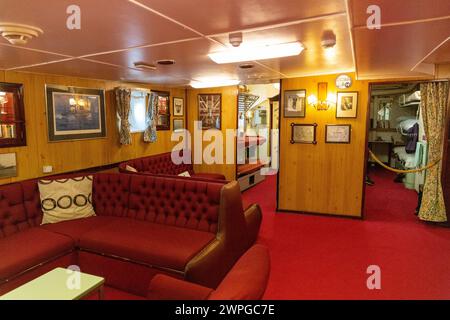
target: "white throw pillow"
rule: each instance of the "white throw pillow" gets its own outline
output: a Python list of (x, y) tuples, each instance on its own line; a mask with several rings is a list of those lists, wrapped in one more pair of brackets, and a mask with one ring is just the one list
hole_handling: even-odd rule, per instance
[(131, 172), (136, 172), (134, 173), (138, 172), (137, 169), (134, 168), (134, 167), (127, 165), (126, 164), (125, 170)]
[(92, 184), (93, 176), (84, 176), (67, 179), (49, 180), (40, 180), (38, 183), (40, 195), (41, 205), (43, 213), (43, 217), (42, 224), (46, 224), (95, 216), (94, 209), (92, 205)]
[(177, 175), (180, 176), (187, 177), (191, 177), (190, 173), (188, 171), (184, 171), (186, 172), (183, 172)]

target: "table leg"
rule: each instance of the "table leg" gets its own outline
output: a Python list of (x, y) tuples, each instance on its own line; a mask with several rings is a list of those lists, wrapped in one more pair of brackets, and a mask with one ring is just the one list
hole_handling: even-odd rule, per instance
[(104, 300), (104, 287), (105, 286), (101, 285), (98, 290), (98, 296), (99, 300)]

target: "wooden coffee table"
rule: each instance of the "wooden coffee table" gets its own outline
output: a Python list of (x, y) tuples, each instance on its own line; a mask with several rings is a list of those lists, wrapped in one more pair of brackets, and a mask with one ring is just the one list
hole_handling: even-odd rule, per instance
[(76, 276), (80, 276), (79, 287), (77, 288), (71, 288), (68, 284), (70, 277), (74, 277), (74, 272), (63, 268), (57, 268), (17, 288), (0, 297), (0, 300), (76, 300), (81, 299), (97, 291), (100, 299), (103, 299), (103, 286), (105, 281), (104, 278), (80, 272)]

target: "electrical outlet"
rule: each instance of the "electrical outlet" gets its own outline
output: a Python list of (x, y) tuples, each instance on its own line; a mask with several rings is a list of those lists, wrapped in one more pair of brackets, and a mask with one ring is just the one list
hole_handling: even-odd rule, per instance
[(54, 167), (50, 166), (46, 165), (48, 166), (43, 166), (43, 173), (49, 173), (53, 172), (53, 168)]

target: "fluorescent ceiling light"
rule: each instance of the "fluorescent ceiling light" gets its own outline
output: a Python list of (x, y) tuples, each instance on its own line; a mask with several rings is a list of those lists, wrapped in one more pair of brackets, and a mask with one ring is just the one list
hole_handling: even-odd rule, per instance
[(192, 87), (197, 89), (204, 88), (220, 87), (238, 85), (240, 82), (240, 80), (226, 79), (205, 79), (201, 81), (191, 81), (190, 84)]
[(231, 48), (227, 50), (219, 52), (211, 53), (208, 55), (210, 59), (219, 64), (240, 62), (260, 60), (293, 56), (299, 55), (304, 49), (303, 45), (299, 42), (290, 42), (292, 43), (287, 43), (272, 45), (250, 47), (246, 47), (242, 46), (237, 48)]

